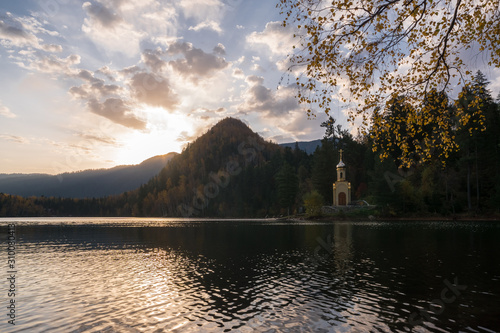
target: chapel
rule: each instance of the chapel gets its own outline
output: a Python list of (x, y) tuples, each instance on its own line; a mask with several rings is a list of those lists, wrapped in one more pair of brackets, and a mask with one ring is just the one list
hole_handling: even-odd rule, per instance
[(337, 181), (333, 185), (333, 206), (347, 206), (351, 201), (351, 184), (346, 179), (346, 166), (343, 161), (343, 151), (341, 148), (340, 153), (340, 162), (336, 165), (337, 175)]

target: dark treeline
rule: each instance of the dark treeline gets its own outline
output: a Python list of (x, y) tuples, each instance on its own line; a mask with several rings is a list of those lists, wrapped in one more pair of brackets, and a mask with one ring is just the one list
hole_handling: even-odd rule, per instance
[[(412, 139), (439, 138), (438, 126), (451, 126), (459, 148), (450, 152), (434, 151), (432, 156), (424, 161), (416, 154), (410, 168), (401, 164), (398, 159), (401, 154), (397, 147), (381, 151), (373, 149), (381, 142), (375, 142), (371, 133), (354, 137), (331, 118), (322, 124), (325, 134), (321, 144), (312, 155), (297, 148), (284, 148), (264, 140), (241, 121), (227, 117), (185, 148), (182, 153), (174, 157), (160, 173), (138, 189), (115, 196), (97, 199), (76, 199), (45, 197), (24, 197), (0, 194), (0, 216), (101, 216), (260, 217), (299, 213), (303, 211), (304, 201), (312, 202), (312, 196), (327, 206), (332, 202), (332, 184), (336, 179), (335, 167), (339, 161), (339, 149), (344, 151), (343, 159), (347, 167), (347, 179), (352, 183), (352, 200), (365, 200), (377, 206), (377, 213), (383, 216), (411, 214), (493, 214), (499, 212), (500, 194), (500, 100), (493, 100), (487, 88), (488, 83), (484, 75), (478, 72), (473, 86), (466, 88), (460, 98), (462, 109), (469, 113), (471, 118), (477, 117), (477, 107), (482, 109), (482, 118), (465, 126), (458, 124), (454, 116), (457, 111), (444, 95), (430, 94), (428, 103), (446, 104), (450, 114), (449, 123), (429, 126), (424, 123)], [(405, 108), (404, 98), (397, 98), (384, 116), (386, 122), (401, 126)], [(384, 136), (375, 136), (390, 143), (391, 131)], [(484, 123), (484, 130), (472, 127)], [(387, 159), (380, 160), (380, 153), (387, 154)], [(481, 96), (481, 103), (472, 97)]]

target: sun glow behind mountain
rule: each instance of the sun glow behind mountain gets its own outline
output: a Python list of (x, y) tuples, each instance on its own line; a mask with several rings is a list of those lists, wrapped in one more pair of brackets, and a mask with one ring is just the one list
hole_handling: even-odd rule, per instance
[(196, 135), (197, 130), (188, 116), (178, 113), (169, 113), (162, 108), (156, 107), (146, 107), (144, 111), (148, 116), (148, 128), (143, 131), (136, 131), (127, 133), (122, 136), (120, 141), (123, 143), (123, 148), (118, 150), (114, 160), (117, 165), (124, 165), (137, 164), (153, 156), (165, 154), (171, 152), (180, 152), (185, 143), (184, 139), (189, 138)]

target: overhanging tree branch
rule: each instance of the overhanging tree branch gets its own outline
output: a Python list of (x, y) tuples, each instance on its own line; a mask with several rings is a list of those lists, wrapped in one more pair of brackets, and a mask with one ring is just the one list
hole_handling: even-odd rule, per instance
[[(486, 53), (492, 66), (500, 67), (500, 0), (484, 0), (479, 3), (475, 0), (330, 0), (327, 5), (323, 0), (281, 0), (278, 6), (285, 17), (282, 25), (296, 25), (299, 48), (290, 57), (291, 64), (289, 74), (294, 76), (298, 68), (302, 68), (302, 74), (295, 76), (299, 102), (308, 106), (308, 114), (318, 107), (328, 114), (333, 102), (348, 103), (355, 107), (350, 109), (349, 119), (362, 118), (365, 130), (369, 127), (374, 110), (386, 110), (389, 101), (396, 96), (405, 96), (407, 102), (414, 106), (420, 103), (433, 91), (440, 93), (452, 93), (455, 86), (467, 84), (472, 78), (472, 72), (461, 56), (462, 51), (479, 47), (479, 51)], [(450, 116), (443, 107), (433, 119), (442, 122), (443, 117)], [(451, 149), (453, 143), (448, 140), (442, 144)]]

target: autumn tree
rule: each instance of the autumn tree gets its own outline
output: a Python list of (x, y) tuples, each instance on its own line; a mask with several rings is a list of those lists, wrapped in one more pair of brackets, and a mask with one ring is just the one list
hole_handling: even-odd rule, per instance
[(399, 166), (408, 168), (413, 165), (428, 162), (434, 159), (438, 159), (444, 162), (457, 147), (455, 140), (455, 112), (449, 105), (449, 100), (445, 93), (434, 90), (428, 93), (422, 105), (414, 106), (403, 96), (399, 96), (388, 101), (384, 111), (375, 110), (373, 114), (370, 134), (373, 139), (373, 151), (380, 151), (380, 155), (384, 159), (390, 156), (396, 160)]
[(321, 209), (324, 203), (324, 199), (323, 196), (316, 191), (312, 191), (305, 194), (303, 198), (305, 209), (306, 207), (306, 214), (310, 216), (317, 216), (321, 215)]
[[(467, 86), (472, 80), (473, 75), (466, 61), (470, 54), (482, 54), (481, 59), (490, 66), (500, 67), (500, 19), (499, 0), (376, 0), (372, 1), (358, 0), (280, 0), (278, 6), (284, 16), (283, 26), (294, 26), (297, 39), (294, 52), (290, 56), (289, 74), (296, 76), (298, 91), (298, 101), (309, 106), (308, 114), (312, 114), (312, 108), (318, 106), (328, 114), (335, 100), (350, 105), (349, 120), (361, 118), (366, 128), (370, 122), (373, 110), (384, 112), (396, 97), (404, 96), (406, 103), (414, 106), (423, 105), (430, 92), (445, 93), (450, 96), (456, 86)], [(436, 106), (432, 116), (437, 127), (447, 123), (448, 108)], [(438, 142), (446, 152), (456, 149), (455, 141), (446, 139)], [(460, 121), (462, 126), (481, 117), (471, 117), (459, 112)], [(446, 138), (452, 138), (451, 128), (440, 128)], [(419, 154), (426, 156), (431, 148), (426, 145)], [(410, 112), (429, 111), (425, 109), (412, 108)], [(396, 140), (404, 140), (404, 136), (395, 134)], [(479, 122), (477, 127), (484, 128)]]

